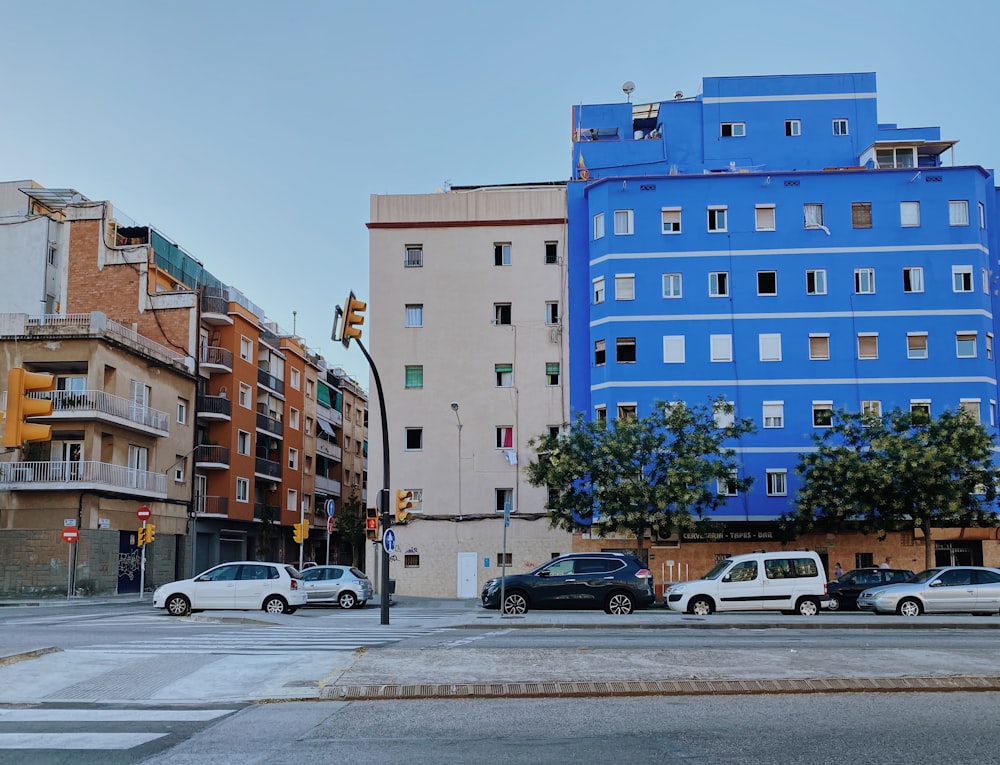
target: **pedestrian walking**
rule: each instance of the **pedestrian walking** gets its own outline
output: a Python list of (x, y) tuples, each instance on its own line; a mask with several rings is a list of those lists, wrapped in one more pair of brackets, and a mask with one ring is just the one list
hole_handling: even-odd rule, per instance
[(834, 574), (835, 579), (839, 579), (844, 573), (840, 562), (839, 561), (835, 563)]
[(892, 557), (887, 556), (882, 564), (881, 564), (880, 568), (885, 569), (890, 569), (892, 566)]

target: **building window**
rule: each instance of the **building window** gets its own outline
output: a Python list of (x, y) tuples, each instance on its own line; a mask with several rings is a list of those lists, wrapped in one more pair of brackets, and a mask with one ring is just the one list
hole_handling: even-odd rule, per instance
[(305, 397), (308, 399), (314, 399), (314, 385), (315, 381), (307, 378), (306, 383)]
[(176, 420), (178, 424), (186, 424), (188, 408), (188, 400), (178, 397), (176, 415)]
[(496, 387), (513, 387), (513, 369), (512, 364), (495, 364), (495, 377)]
[(663, 336), (664, 359), (664, 363), (685, 363), (685, 338), (682, 334), (672, 336)]
[(547, 362), (545, 366), (546, 382), (546, 386), (558, 386), (560, 383), (560, 363), (556, 362)]
[(981, 277), (982, 293), (989, 295), (989, 270), (985, 267), (981, 269)]
[(922, 293), (924, 290), (923, 267), (908, 267), (903, 269), (903, 288), (905, 293)]
[(300, 411), (295, 408), (289, 408), (289, 428), (295, 430), (300, 430)]
[(184, 481), (185, 471), (186, 455), (175, 455), (174, 478), (175, 482), (181, 483)]
[(871, 202), (857, 202), (852, 204), (852, 227), (856, 229), (863, 229), (872, 228)]
[(236, 478), (236, 501), (240, 503), (247, 503), (249, 500), (249, 482), (247, 478)]
[(593, 237), (595, 240), (603, 238), (605, 234), (604, 225), (604, 213), (602, 212), (594, 215), (593, 222)]
[(408, 451), (415, 451), (422, 450), (422, 428), (416, 427), (418, 428), (405, 428), (405, 449)]
[(876, 163), (878, 168), (907, 168), (916, 166), (916, 151), (914, 147), (895, 147), (893, 148), (880, 148), (876, 150)]
[(616, 210), (614, 213), (614, 223), (615, 235), (629, 235), (633, 234), (633, 210)]
[(510, 426), (499, 426), (495, 428), (496, 436), (495, 445), (497, 449), (513, 449), (513, 428)]
[(313, 431), (313, 418), (309, 417), (305, 417), (305, 423), (304, 434), (308, 436), (308, 435), (312, 435)]
[(859, 333), (857, 337), (858, 351), (858, 358), (862, 360), (878, 359), (878, 333)]
[(549, 265), (558, 263), (558, 242), (551, 241), (545, 242), (544, 259), (544, 264)]
[(882, 412), (881, 400), (863, 400), (861, 403), (862, 414), (869, 415), (881, 418)]
[(600, 304), (604, 302), (605, 298), (605, 281), (604, 277), (598, 277), (593, 280), (593, 294), (594, 304)]
[(725, 122), (721, 124), (721, 137), (744, 137), (746, 134), (746, 127), (744, 122)]
[(495, 490), (495, 511), (499, 513), (510, 512), (514, 512), (513, 501), (513, 488), (499, 488)]
[(620, 337), (616, 339), (616, 362), (620, 364), (625, 363), (636, 363), (636, 341), (634, 337)]
[(989, 422), (990, 426), (995, 426), (996, 422), (996, 414), (997, 404), (995, 400), (990, 400), (989, 405)]
[(825, 428), (832, 427), (833, 411), (833, 401), (812, 401), (812, 421), (814, 427), (823, 427)]
[(286, 496), (286, 510), (290, 512), (295, 512), (299, 511), (298, 505), (298, 497), (297, 490), (288, 488)]
[(245, 336), (241, 336), (240, 347), (240, 358), (245, 361), (252, 363), (253, 361), (253, 344), (251, 340)]
[(595, 421), (601, 421), (606, 422), (607, 418), (607, 409), (606, 405), (599, 405), (595, 407)]
[(732, 348), (732, 334), (714, 334), (710, 336), (710, 357), (712, 362), (731, 362), (733, 357)]
[(980, 226), (981, 229), (987, 229), (986, 220), (985, 207), (983, 203), (979, 201), (978, 207)]
[(720, 206), (718, 207), (708, 207), (708, 231), (713, 232), (725, 232), (727, 229), (727, 207)]
[(848, 119), (835, 119), (833, 122), (833, 135), (840, 136), (848, 135)]
[(494, 243), (494, 266), (511, 266), (511, 243)]
[(874, 268), (860, 268), (854, 270), (855, 278), (855, 290), (856, 294), (875, 294), (875, 275)]
[(509, 553), (496, 553), (496, 566), (500, 568), (507, 568), (512, 566), (512, 553), (508, 552)]
[(928, 399), (911, 399), (910, 404), (910, 410), (914, 423), (925, 424), (930, 421), (931, 409), (931, 401)]
[(763, 427), (766, 429), (774, 429), (783, 428), (783, 417), (784, 405), (783, 401), (764, 401), (762, 405), (763, 407)]
[(985, 342), (986, 360), (993, 360), (993, 333), (986, 333), (985, 338)]
[(251, 400), (252, 390), (250, 386), (241, 382), (239, 386), (238, 397), (238, 402), (241, 407), (248, 409), (252, 409), (252, 398)]
[(804, 225), (806, 229), (823, 227), (824, 223), (823, 205), (814, 203), (803, 204), (804, 220)]
[(907, 333), (907, 357), (910, 359), (924, 359), (928, 358), (928, 338), (927, 333)]
[(299, 453), (297, 449), (293, 448), (288, 448), (288, 468), (292, 470), (298, 470), (298, 461)]
[(682, 208), (678, 207), (674, 208), (661, 208), (661, 217), (662, 233), (667, 234), (681, 234), (681, 216)]
[(559, 312), (559, 303), (556, 301), (548, 301), (545, 305), (545, 321), (547, 325), (557, 325), (560, 323)]
[(250, 433), (242, 430), (238, 430), (237, 445), (237, 453), (241, 455), (250, 455)]
[(830, 357), (829, 334), (809, 334), (809, 358), (812, 360), (828, 360)]
[(728, 286), (728, 272), (709, 272), (709, 293), (710, 297), (726, 297), (729, 295)]
[(717, 428), (726, 428), (732, 426), (735, 420), (735, 408), (733, 404), (725, 401), (713, 403), (713, 417), (714, 423)]
[(663, 274), (662, 280), (663, 286), (663, 298), (682, 298), (682, 276), (678, 273), (670, 273), (668, 274)]
[(511, 325), (511, 303), (494, 303), (494, 312), (495, 316), (494, 321), (495, 325)]
[(969, 226), (968, 204), (968, 200), (949, 200), (949, 224), (952, 226)]
[(819, 269), (815, 270), (806, 270), (807, 284), (807, 294), (812, 295), (824, 295), (827, 293), (826, 278), (826, 273), (825, 269)]
[(964, 412), (970, 415), (977, 424), (981, 423), (980, 399), (963, 399), (960, 400), (960, 411)]
[(595, 366), (600, 366), (606, 364), (606, 342), (603, 340), (596, 340), (594, 348), (594, 360)]
[(776, 229), (775, 216), (775, 205), (757, 205), (755, 208), (756, 231), (773, 231)]
[(760, 296), (772, 296), (777, 294), (777, 280), (776, 271), (757, 271), (757, 294)]
[(953, 288), (953, 292), (970, 292), (973, 290), (972, 283), (972, 266), (952, 266)]
[(766, 472), (766, 487), (768, 496), (787, 496), (787, 470), (779, 469), (768, 469)]
[(903, 227), (920, 227), (920, 205), (919, 201), (902, 201), (900, 204), (900, 225)]
[(717, 494), (722, 496), (733, 497), (738, 496), (737, 481), (737, 474), (734, 470), (731, 476), (731, 481), (724, 478), (717, 478)]
[(781, 361), (781, 337), (780, 333), (763, 333), (759, 335), (759, 359), (763, 362)]
[(420, 564), (420, 558), (419, 554), (408, 553), (404, 555), (404, 568), (419, 568)]
[(420, 244), (405, 245), (404, 267), (410, 268), (413, 267), (422, 267), (422, 245)]
[(637, 416), (637, 404), (633, 403), (620, 403), (617, 407), (617, 415), (618, 419), (635, 419)]
[(615, 299), (620, 301), (633, 300), (635, 296), (634, 287), (634, 282), (635, 278), (633, 274), (621, 274), (615, 276)]
[(405, 306), (405, 326), (411, 328), (418, 328), (423, 326), (423, 304), (409, 304)]
[(290, 371), (290, 385), (292, 389), (296, 390), (300, 390), (301, 386), (301, 375), (300, 370), (293, 368)]
[(416, 389), (423, 388), (423, 369), (422, 365), (407, 365), (405, 368), (405, 388), (410, 389)]
[(958, 358), (977, 358), (977, 333), (973, 332), (958, 332), (956, 335), (956, 352)]

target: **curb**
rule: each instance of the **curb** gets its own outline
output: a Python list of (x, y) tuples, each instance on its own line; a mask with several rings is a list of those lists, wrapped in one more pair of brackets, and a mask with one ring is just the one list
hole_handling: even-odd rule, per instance
[(508, 621), (498, 622), (468, 623), (449, 625), (450, 629), (495, 629), (500, 626), (513, 629), (638, 629), (661, 630), (696, 629), (713, 630), (767, 629), (799, 629), (808, 630), (831, 629), (860, 630), (876, 629), (945, 630), (1000, 630), (1000, 622), (974, 623), (945, 623), (938, 621), (908, 620), (881, 620), (870, 623), (846, 622), (840, 623), (812, 621), (808, 622), (731, 622), (690, 621), (651, 623), (604, 622), (574, 623), (569, 622), (531, 623)]
[(46, 647), (29, 651), (1, 656), (0, 657), (0, 667), (4, 667), (21, 661), (33, 659), (48, 654), (62, 651), (63, 649), (56, 647)]

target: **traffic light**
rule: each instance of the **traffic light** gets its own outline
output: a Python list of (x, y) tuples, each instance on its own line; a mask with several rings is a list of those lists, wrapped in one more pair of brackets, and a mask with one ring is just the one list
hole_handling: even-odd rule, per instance
[(143, 547), (146, 543), (146, 527), (141, 526), (138, 530), (137, 543), (138, 547)]
[(366, 514), (365, 529), (367, 539), (373, 541), (377, 540), (378, 536), (379, 523), (378, 518), (378, 512), (376, 508), (366, 508)]
[(152, 523), (146, 523), (145, 543), (149, 544), (155, 541), (155, 525)]
[(309, 528), (308, 520), (304, 520), (300, 523), (293, 524), (293, 538), (295, 543), (300, 544), (306, 539), (308, 538)]
[(340, 338), (344, 346), (348, 347), (351, 339), (361, 340), (362, 330), (361, 326), (364, 322), (364, 318), (363, 314), (368, 304), (357, 299), (352, 290), (344, 306), (343, 317), (343, 324)]
[(3, 441), (3, 447), (20, 447), (24, 442), (47, 441), (51, 439), (51, 426), (47, 425), (27, 422), (26, 418), (33, 416), (47, 416), (53, 412), (53, 403), (51, 399), (34, 398), (27, 395), (31, 391), (50, 391), (54, 389), (54, 378), (53, 374), (29, 372), (21, 368), (13, 368), (9, 371), (8, 382), (7, 403), (5, 415), (6, 424)]
[(411, 491), (401, 490), (396, 491), (396, 497), (395, 518), (397, 523), (403, 523), (410, 519), (411, 515), (408, 511), (412, 506), (411, 500), (413, 495)]

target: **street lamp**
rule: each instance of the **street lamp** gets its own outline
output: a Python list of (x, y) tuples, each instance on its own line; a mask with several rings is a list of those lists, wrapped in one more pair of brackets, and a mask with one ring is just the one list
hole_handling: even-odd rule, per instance
[(462, 481), (461, 448), (461, 439), (462, 423), (458, 412), (459, 406), (459, 402), (451, 402), (450, 406), (456, 417), (458, 437), (458, 519), (462, 520)]

